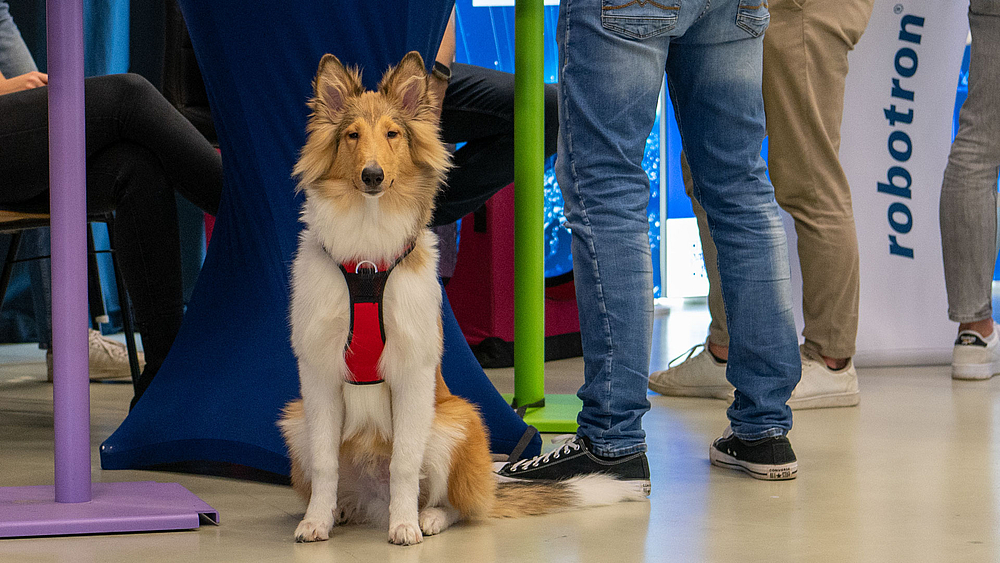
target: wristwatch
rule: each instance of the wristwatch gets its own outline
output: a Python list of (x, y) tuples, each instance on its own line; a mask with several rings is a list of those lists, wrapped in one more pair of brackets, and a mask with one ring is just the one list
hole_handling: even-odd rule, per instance
[(450, 68), (446, 65), (438, 61), (435, 61), (431, 74), (435, 77), (445, 82), (449, 82), (451, 77), (451, 72)]

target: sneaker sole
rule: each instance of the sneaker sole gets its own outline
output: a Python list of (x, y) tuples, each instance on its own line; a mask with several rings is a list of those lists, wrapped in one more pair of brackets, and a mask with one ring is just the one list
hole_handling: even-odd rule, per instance
[(860, 393), (856, 391), (844, 393), (819, 395), (817, 396), (799, 399), (790, 399), (787, 403), (792, 410), (800, 410), (826, 408), (849, 407), (858, 405), (860, 401)]
[(733, 387), (705, 386), (677, 387), (660, 385), (650, 380), (648, 383), (648, 389), (665, 396), (704, 398), (709, 398), (732, 401), (734, 392)]
[(720, 451), (714, 447), (710, 445), (710, 460), (711, 464), (722, 468), (738, 470), (743, 472), (758, 480), (778, 481), (795, 479), (797, 475), (797, 461), (782, 465), (776, 465), (758, 464), (739, 460)]
[(959, 380), (986, 380), (992, 378), (995, 374), (1000, 373), (1000, 369), (992, 363), (986, 363), (982, 364), (952, 364), (952, 378)]
[(92, 381), (96, 381), (114, 379), (131, 379), (131, 370), (123, 371), (120, 369), (111, 369), (105, 370), (90, 368), (89, 379)]
[[(634, 493), (640, 493), (644, 496), (648, 497), (651, 493), (651, 480), (621, 480), (621, 482), (626, 483), (632, 488)], [(521, 483), (540, 482), (544, 483), (549, 482), (555, 482), (557, 481), (546, 480), (524, 479), (514, 478), (500, 474), (495, 469), (494, 473), (497, 483)]]

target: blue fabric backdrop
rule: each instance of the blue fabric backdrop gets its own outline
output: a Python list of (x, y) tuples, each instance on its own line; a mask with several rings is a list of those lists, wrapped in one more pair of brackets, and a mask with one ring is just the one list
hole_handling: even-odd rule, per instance
[[(312, 79), (322, 54), (332, 52), (346, 63), (362, 66), (366, 87), (373, 88), (384, 70), (410, 50), (418, 50), (426, 60), (433, 61), (453, 0), (381, 0), (377, 2), (306, 1), (282, 3), (236, 0), (184, 0), (180, 1), (208, 91), (223, 156), (226, 182), (220, 211), (206, 260), (181, 330), (168, 357), (155, 380), (122, 425), (101, 447), (102, 468), (113, 469), (192, 460), (231, 462), (281, 474), (289, 472), (284, 446), (275, 425), (281, 406), (299, 395), (296, 365), (288, 340), (288, 270), (296, 246), (301, 196), (295, 196), (291, 171), (304, 137)], [(478, 403), (490, 427), (493, 451), (510, 452), (526, 427), (485, 378), (445, 305), (446, 349), (443, 370), (450, 387)], [(527, 454), (537, 453), (541, 442), (536, 438)]]

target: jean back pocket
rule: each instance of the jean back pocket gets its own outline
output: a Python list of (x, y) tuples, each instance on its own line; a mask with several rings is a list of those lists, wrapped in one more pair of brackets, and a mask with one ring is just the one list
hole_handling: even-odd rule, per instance
[(736, 25), (754, 37), (759, 37), (764, 33), (768, 26), (770, 17), (767, 0), (740, 0), (736, 21)]
[(681, 0), (602, 0), (602, 26), (606, 29), (631, 39), (644, 39), (670, 32), (677, 26), (678, 16)]

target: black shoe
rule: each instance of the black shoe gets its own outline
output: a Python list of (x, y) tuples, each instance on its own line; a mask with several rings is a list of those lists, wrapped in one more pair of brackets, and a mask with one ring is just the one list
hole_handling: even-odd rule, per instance
[(720, 467), (744, 471), (754, 478), (764, 480), (787, 480), (797, 478), (797, 461), (789, 441), (785, 436), (772, 437), (750, 442), (746, 442), (736, 437), (728, 426), (722, 437), (716, 440), (710, 448), (710, 460), (712, 464)]
[(648, 496), (650, 492), (650, 476), (648, 463), (645, 453), (641, 452), (611, 459), (597, 456), (590, 451), (590, 443), (586, 437), (574, 436), (565, 441), (562, 445), (547, 454), (505, 465), (497, 474), (504, 480), (523, 480), (558, 481), (578, 476), (598, 473), (608, 475), (619, 480), (634, 481), (641, 487), (644, 494)]

